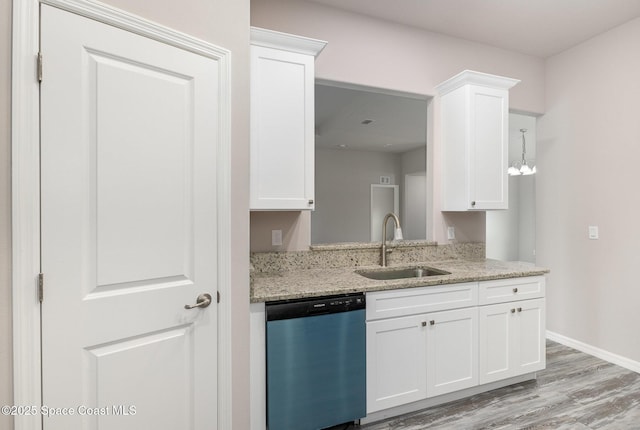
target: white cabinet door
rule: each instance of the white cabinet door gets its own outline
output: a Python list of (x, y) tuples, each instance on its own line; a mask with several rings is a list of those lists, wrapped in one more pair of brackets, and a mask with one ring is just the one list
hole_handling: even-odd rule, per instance
[(479, 383), (483, 384), (544, 369), (546, 364), (545, 349), (545, 306), (544, 299), (534, 299), (479, 307), (479, 350), (480, 354), (479, 365)]
[(518, 349), (517, 360), (514, 365), (516, 375), (542, 370), (546, 367), (546, 357), (545, 334), (546, 327), (545, 320), (545, 299), (536, 299), (519, 302), (516, 311), (518, 321), (517, 330), (514, 334), (515, 338), (514, 343)]
[(308, 210), (314, 208), (314, 57), (324, 46), (325, 42), (261, 29), (252, 29), (251, 63), (250, 152), (250, 210)]
[(508, 89), (520, 81), (508, 78), (470, 71), (465, 71), (438, 86), (441, 104), (442, 148), (443, 158), (443, 211), (454, 211), (508, 209), (508, 116), (509, 96)]
[(469, 194), (470, 209), (482, 210), (493, 209), (508, 209), (508, 91), (472, 85), (468, 90), (469, 116), (468, 120), (469, 134), (468, 146), (469, 158), (469, 174), (467, 178)]
[(427, 327), (427, 396), (431, 397), (475, 386), (478, 382), (478, 348), (477, 307), (427, 314), (425, 318)]
[(513, 321), (516, 317), (514, 303), (502, 303), (500, 304), (479, 307), (479, 383), (484, 384), (513, 376), (512, 364), (513, 360), (511, 356), (515, 348), (512, 344)]
[(367, 414), (377, 411), (424, 399), (427, 395), (426, 380), (426, 328), (423, 324), (425, 317), (418, 315), (367, 322)]

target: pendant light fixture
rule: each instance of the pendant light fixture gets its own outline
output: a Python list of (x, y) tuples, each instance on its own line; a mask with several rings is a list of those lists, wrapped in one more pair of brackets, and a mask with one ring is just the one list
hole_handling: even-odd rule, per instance
[(526, 149), (525, 134), (528, 130), (523, 128), (519, 130), (522, 134), (522, 161), (515, 161), (508, 170), (508, 174), (512, 176), (525, 175), (531, 175), (536, 173), (536, 166), (530, 167), (527, 162), (525, 157), (526, 153)]

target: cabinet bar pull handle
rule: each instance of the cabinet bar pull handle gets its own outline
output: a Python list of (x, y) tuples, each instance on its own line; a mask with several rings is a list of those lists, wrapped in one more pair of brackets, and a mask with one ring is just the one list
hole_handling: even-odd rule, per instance
[(314, 200), (313, 199), (309, 199), (308, 202), (309, 206), (310, 205), (314, 204)]
[(511, 309), (511, 313), (515, 313), (516, 310), (513, 308)]
[(435, 326), (435, 320), (430, 320), (429, 324), (433, 326), (434, 324)]
[(518, 292), (518, 288), (513, 288), (513, 293), (517, 293)]
[(517, 310), (518, 312), (522, 312), (522, 308), (520, 307), (518, 307)]
[(475, 207), (476, 203), (476, 201), (472, 201), (471, 204), (472, 207)]
[(426, 327), (427, 324), (426, 321), (422, 321), (421, 323), (422, 327)]

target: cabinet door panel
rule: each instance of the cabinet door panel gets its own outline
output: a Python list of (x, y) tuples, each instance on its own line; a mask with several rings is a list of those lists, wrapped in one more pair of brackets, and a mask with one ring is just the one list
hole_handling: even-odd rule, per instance
[(471, 86), (469, 93), (470, 101), (470, 134), (472, 141), (469, 147), (470, 153), (470, 170), (469, 178), (470, 200), (475, 202), (472, 209), (508, 209), (508, 177), (507, 173), (508, 159), (508, 92), (504, 90), (493, 89), (485, 87)]
[(515, 335), (519, 352), (517, 356), (518, 360), (514, 370), (516, 374), (522, 374), (536, 371), (544, 369), (546, 365), (545, 346), (545, 306), (544, 299), (535, 299), (517, 303), (518, 309), (518, 331)]
[(474, 386), (478, 384), (477, 359), (477, 346), (478, 342), (477, 331), (477, 307), (440, 312), (427, 315), (427, 396), (431, 397)]
[(314, 175), (314, 140), (313, 136), (314, 112), (314, 56), (258, 46), (251, 46), (251, 141), (250, 162), (251, 168), (250, 205), (251, 209), (313, 209)]
[(426, 363), (425, 340), (426, 330), (422, 325), (423, 317), (413, 316), (371, 322), (367, 322), (367, 409), (368, 413), (419, 400), (426, 398)]
[(511, 346), (512, 330), (512, 320), (517, 316), (510, 311), (515, 309), (513, 302), (488, 306), (483, 306), (479, 308), (479, 380), (480, 384), (484, 384), (506, 378), (512, 376), (512, 370), (510, 366), (512, 345)]

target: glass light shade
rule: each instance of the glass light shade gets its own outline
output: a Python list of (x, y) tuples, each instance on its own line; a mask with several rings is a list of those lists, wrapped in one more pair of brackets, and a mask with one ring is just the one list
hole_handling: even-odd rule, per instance
[(508, 168), (508, 174), (511, 176), (517, 176), (521, 174), (519, 169), (517, 167), (513, 166), (512, 166)]
[(520, 169), (520, 173), (523, 175), (530, 175), (534, 173), (532, 169), (526, 164), (523, 164)]

